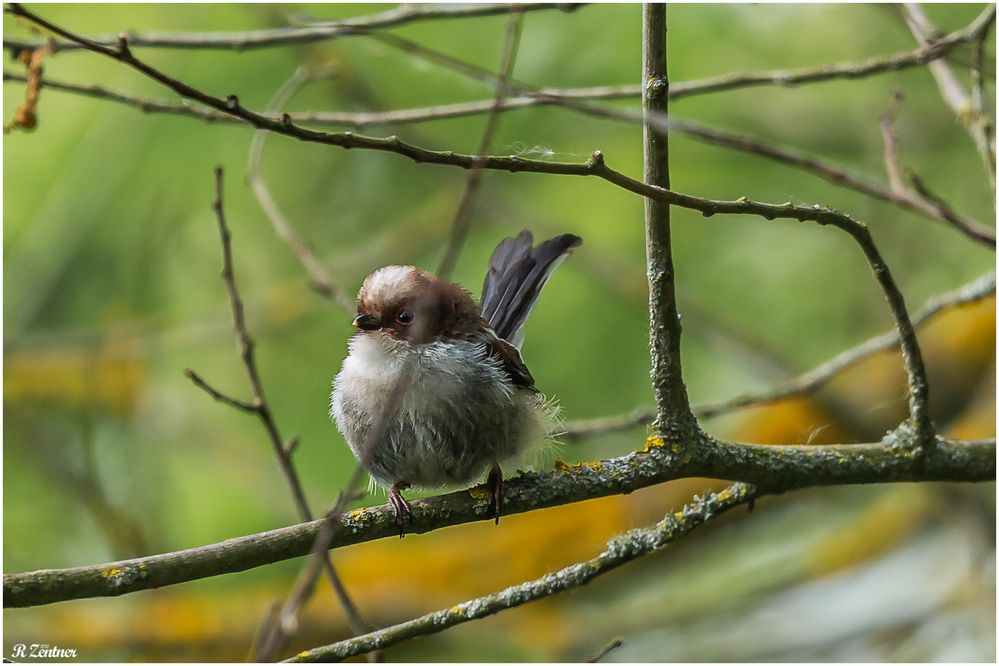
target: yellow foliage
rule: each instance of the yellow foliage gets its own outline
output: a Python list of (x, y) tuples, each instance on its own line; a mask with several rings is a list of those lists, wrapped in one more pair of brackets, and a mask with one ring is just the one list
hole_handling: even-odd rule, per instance
[(806, 559), (805, 567), (808, 574), (815, 577), (826, 575), (871, 559), (889, 550), (921, 524), (926, 512), (930, 507), (931, 501), (926, 488), (914, 486), (897, 486), (866, 508), (860, 515), (834, 534), (816, 543), (810, 558)]
[(56, 403), (66, 406), (108, 413), (125, 418), (133, 413), (141, 388), (144, 384), (146, 367), (141, 355), (141, 344), (134, 338), (107, 341), (97, 348), (77, 347), (16, 350), (6, 354), (4, 366), (4, 404), (35, 402)]

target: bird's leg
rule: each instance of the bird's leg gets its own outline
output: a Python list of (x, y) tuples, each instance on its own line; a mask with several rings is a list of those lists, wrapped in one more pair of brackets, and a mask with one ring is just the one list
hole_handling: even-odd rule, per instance
[(502, 513), (504, 494), (504, 484), (501, 469), (498, 464), (494, 464), (491, 469), (487, 480), (487, 484), (489, 495), (488, 509), (495, 517), (495, 524), (498, 525)]
[(402, 496), (401, 491), (410, 487), (410, 483), (403, 481), (399, 481), (392, 485), (388, 492), (388, 503), (393, 509), (395, 523), (400, 527), (400, 538), (403, 537), (405, 519), (412, 520), (412, 512), (408, 501)]

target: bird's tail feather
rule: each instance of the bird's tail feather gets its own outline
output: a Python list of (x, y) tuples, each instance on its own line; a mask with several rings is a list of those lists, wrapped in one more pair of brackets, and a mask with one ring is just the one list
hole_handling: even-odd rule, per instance
[(573, 248), (581, 244), (582, 239), (572, 234), (563, 234), (532, 247), (533, 237), (530, 231), (524, 230), (515, 238), (504, 239), (493, 252), (483, 287), (480, 307), (482, 315), (499, 337), (520, 348), (523, 342), (523, 328), (540, 295), (542, 289), (555, 269)]

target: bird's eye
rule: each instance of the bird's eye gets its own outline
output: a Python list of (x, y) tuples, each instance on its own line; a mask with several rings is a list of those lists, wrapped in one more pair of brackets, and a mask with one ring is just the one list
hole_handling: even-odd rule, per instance
[(400, 309), (396, 315), (396, 319), (399, 323), (404, 324), (409, 324), (414, 320), (415, 316), (413, 312), (405, 309)]

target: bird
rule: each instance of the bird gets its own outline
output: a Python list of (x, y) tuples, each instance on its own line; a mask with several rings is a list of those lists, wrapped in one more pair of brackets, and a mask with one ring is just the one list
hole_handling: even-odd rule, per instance
[(557, 435), (559, 408), (540, 392), (520, 353), (524, 338), (524, 326), (554, 270), (583, 240), (574, 234), (563, 234), (534, 245), (532, 233), (526, 229), (513, 238), (504, 238), (491, 254), (478, 305), (468, 290), (416, 267), (391, 265), (376, 270), (365, 278), (357, 296), (356, 331), (348, 341), (348, 353), (332, 384), (330, 416), (374, 485), (383, 487), (401, 535), (413, 511), (402, 493), (405, 489), (430, 489), (473, 484), (487, 473), (488, 512), (498, 524), (503, 508), (503, 462), (519, 462)]

